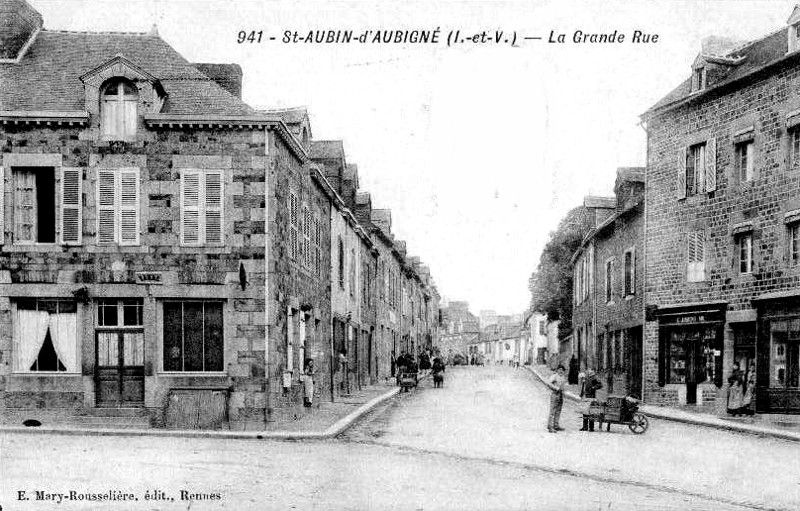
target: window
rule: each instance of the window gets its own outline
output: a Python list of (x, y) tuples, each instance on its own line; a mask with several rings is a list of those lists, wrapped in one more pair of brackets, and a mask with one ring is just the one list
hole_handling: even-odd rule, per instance
[(613, 260), (607, 260), (605, 268), (605, 299), (606, 303), (611, 303), (613, 299), (613, 269), (614, 265)]
[(188, 245), (218, 244), (223, 242), (223, 175), (221, 170), (208, 170), (186, 169), (181, 172), (181, 244)]
[(97, 302), (97, 326), (102, 327), (141, 327), (143, 324), (143, 305), (142, 300), (138, 299), (110, 300), (104, 299)]
[(218, 372), (224, 370), (223, 355), (223, 314), (221, 302), (185, 301), (187, 302), (163, 302), (163, 367), (165, 371), (185, 372), (189, 371), (206, 372)]
[(338, 280), (340, 289), (344, 291), (345, 283), (345, 278), (344, 273), (345, 269), (344, 252), (344, 247), (342, 237), (338, 237)]
[(746, 233), (737, 236), (737, 241), (739, 257), (738, 256), (739, 264), (739, 273), (745, 274), (753, 272), (753, 242), (752, 233)]
[(784, 320), (774, 320), (770, 322), (770, 388), (800, 388), (800, 318), (791, 318)]
[(322, 276), (322, 229), (321, 214), (315, 213), (313, 220), (313, 244), (314, 248), (313, 265), (317, 276)]
[(117, 243), (121, 245), (138, 245), (140, 241), (139, 218), (139, 168), (123, 168), (119, 169), (99, 169), (97, 176), (97, 243)]
[(694, 145), (689, 148), (686, 165), (686, 195), (689, 196), (701, 193), (704, 189), (704, 183), (706, 172), (705, 164), (706, 158), (706, 143), (703, 143)]
[(351, 249), (350, 253), (349, 268), (349, 282), (348, 280), (349, 288), (349, 293), (351, 297), (356, 297), (356, 263), (355, 250)]
[(800, 125), (792, 127), (789, 131), (789, 154), (790, 156), (789, 167), (794, 168), (800, 166)]
[(754, 176), (754, 147), (753, 140), (749, 140), (735, 145), (735, 161), (740, 184), (752, 180)]
[(788, 250), (789, 262), (791, 266), (797, 266), (800, 262), (800, 222), (795, 222), (787, 225)]
[(15, 358), (15, 370), (19, 372), (61, 372), (76, 373), (80, 371), (78, 353), (77, 306), (74, 301), (63, 300), (31, 299), (17, 301), (13, 327), (13, 338)]
[(14, 206), (13, 215), (15, 243), (55, 243), (56, 239), (56, 184), (54, 168), (35, 168), (31, 167), (15, 168), (11, 169), (14, 189)]
[(596, 349), (596, 366), (598, 372), (603, 372), (605, 369), (605, 338), (604, 334), (599, 334), (597, 338)]
[(538, 322), (538, 329), (539, 335), (547, 335), (547, 332), (546, 321), (542, 321), (544, 320)]
[(134, 140), (136, 135), (137, 119), (138, 92), (135, 86), (127, 80), (117, 79), (110, 82), (101, 89), (101, 125), (103, 140)]
[(687, 233), (687, 282), (697, 282), (705, 280), (705, 262), (704, 235), (704, 231), (695, 231)]
[(692, 82), (693, 88), (693, 92), (704, 90), (706, 88), (706, 84), (707, 76), (705, 67), (701, 67), (693, 70), (693, 78)]
[(624, 292), (625, 296), (631, 296), (635, 294), (635, 249), (631, 248), (624, 252)]

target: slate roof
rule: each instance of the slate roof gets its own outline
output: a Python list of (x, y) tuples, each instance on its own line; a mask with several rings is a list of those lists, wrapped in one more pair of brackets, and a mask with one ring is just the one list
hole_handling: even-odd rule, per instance
[[(725, 57), (733, 59), (742, 59), (740, 64), (728, 67), (728, 71), (721, 77), (716, 78), (715, 82), (708, 85), (703, 93), (734, 82), (761, 70), (786, 58), (791, 57), (787, 55), (788, 47), (788, 37), (787, 33), (788, 27), (785, 27), (762, 38), (734, 48), (724, 55), (714, 55), (718, 57)], [(691, 85), (691, 76), (646, 111), (644, 117), (668, 107), (692, 96)], [(797, 56), (793, 52), (791, 56)]]
[(267, 109), (263, 110), (265, 113), (280, 116), (287, 125), (294, 124), (301, 124), (308, 115), (307, 108), (303, 106), (302, 107), (298, 107), (274, 109)]
[(310, 150), (310, 158), (317, 158), (328, 159), (344, 158), (344, 154), (343, 141), (339, 140), (332, 140), (326, 141), (316, 140), (312, 140)]
[(163, 112), (179, 114), (227, 114), (246, 115), (253, 114), (254, 110), (194, 67), (158, 35), (141, 33), (77, 32), (42, 30), (19, 63), (0, 64), (0, 111), (86, 111), (84, 103), (84, 85), (78, 78), (120, 54), (159, 80), (168, 95)]

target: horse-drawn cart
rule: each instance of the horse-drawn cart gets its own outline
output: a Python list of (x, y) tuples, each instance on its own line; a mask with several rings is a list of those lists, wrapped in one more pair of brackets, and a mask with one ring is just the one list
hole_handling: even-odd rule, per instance
[(587, 411), (583, 413), (583, 418), (598, 422), (601, 431), (604, 422), (606, 426), (608, 432), (611, 424), (620, 424), (627, 425), (634, 434), (642, 434), (649, 428), (649, 422), (646, 416), (642, 413), (638, 411), (638, 400), (631, 397), (609, 396), (605, 402), (597, 401), (593, 401), (590, 403)]

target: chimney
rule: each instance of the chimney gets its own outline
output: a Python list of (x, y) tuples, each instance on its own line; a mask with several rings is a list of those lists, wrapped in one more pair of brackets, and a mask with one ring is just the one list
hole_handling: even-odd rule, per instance
[(349, 209), (355, 211), (356, 207), (356, 192), (358, 188), (358, 168), (356, 164), (346, 164), (343, 174), (342, 189), (342, 198)]
[(362, 226), (367, 227), (372, 223), (371, 216), (372, 218), (372, 208), (371, 197), (368, 192), (356, 192), (356, 205), (354, 213), (357, 220)]
[(192, 65), (220, 86), (235, 96), (241, 99), (242, 95), (242, 79), (243, 75), (242, 68), (237, 64), (222, 64), (200, 63), (193, 63)]
[(0, 0), (0, 59), (16, 59), (21, 56), (21, 52), (32, 39), (37, 32), (43, 25), (43, 17), (25, 0)]
[(391, 232), (391, 210), (387, 209), (373, 209), (371, 212), (371, 223), (383, 231), (387, 234)]

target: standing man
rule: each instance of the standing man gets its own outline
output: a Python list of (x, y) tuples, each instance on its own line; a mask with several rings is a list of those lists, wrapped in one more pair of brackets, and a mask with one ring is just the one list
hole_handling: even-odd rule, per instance
[(558, 425), (563, 404), (563, 393), (566, 382), (565, 374), (566, 370), (562, 364), (557, 367), (556, 373), (551, 376), (548, 381), (552, 387), (550, 403), (550, 408), (547, 431), (553, 433), (564, 430)]

